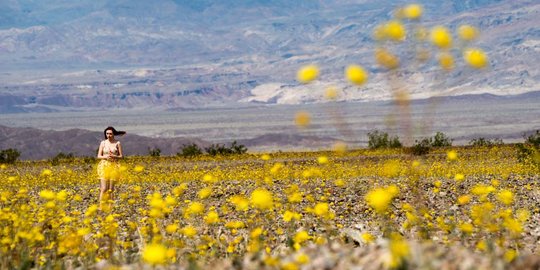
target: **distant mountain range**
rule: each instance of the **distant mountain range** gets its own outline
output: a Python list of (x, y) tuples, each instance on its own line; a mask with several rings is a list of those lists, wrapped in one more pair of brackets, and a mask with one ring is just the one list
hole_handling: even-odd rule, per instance
[[(32, 128), (15, 128), (0, 125), (0, 150), (12, 148), (17, 149), (21, 154), (21, 159), (25, 160), (32, 159), (44, 159), (51, 158), (60, 153), (68, 154), (70, 153), (76, 156), (96, 156), (100, 141), (104, 139), (102, 132), (98, 132), (80, 129), (72, 129), (63, 131), (43, 130)], [(164, 156), (176, 155), (184, 145), (197, 144), (202, 150), (213, 143), (197, 138), (152, 138), (129, 133), (116, 139), (121, 141), (126, 156), (139, 155), (149, 155), (149, 150), (158, 148)], [(253, 147), (258, 150), (283, 150), (292, 148), (301, 149), (309, 149), (326, 148), (337, 140), (333, 138), (294, 134), (266, 134), (250, 139), (237, 141), (238, 143), (244, 145), (251, 151)]]
[[(58, 0), (43, 1), (23, 0), (8, 0), (0, 8), (0, 113), (88, 110), (115, 108), (138, 108), (159, 107), (164, 109), (195, 108), (215, 106), (236, 106), (240, 103), (293, 104), (324, 102), (324, 89), (332, 84), (342, 90), (339, 100), (383, 100), (391, 98), (387, 73), (376, 66), (373, 57), (374, 43), (371, 34), (376, 25), (390, 18), (394, 8), (410, 2), (404, 1), (301, 0), (297, 1), (235, 0), (214, 1), (168, 0), (147, 1), (143, 0), (82, 0), (78, 1)], [(429, 27), (438, 24), (446, 25), (452, 30), (465, 23), (478, 27), (482, 35), (474, 45), (484, 49), (490, 57), (490, 68), (478, 72), (465, 67), (457, 50), (452, 52), (457, 56), (456, 70), (445, 74), (438, 69), (434, 57), (423, 66), (414, 66), (407, 57), (407, 48), (397, 47), (402, 54), (403, 68), (398, 75), (401, 84), (416, 98), (488, 93), (499, 95), (515, 94), (539, 90), (540, 72), (540, 2), (529, 0), (506, 1), (478, 0), (429, 1), (420, 1), (425, 10), (424, 24)], [(369, 83), (359, 88), (349, 85), (343, 77), (343, 69), (350, 63), (362, 64), (370, 73)], [(304, 87), (295, 81), (296, 70), (306, 63), (316, 63), (322, 68), (319, 82)]]

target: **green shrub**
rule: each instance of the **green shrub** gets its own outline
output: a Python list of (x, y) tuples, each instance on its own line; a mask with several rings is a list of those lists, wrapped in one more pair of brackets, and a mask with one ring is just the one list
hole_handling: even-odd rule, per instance
[(481, 138), (476, 138), (471, 140), (469, 143), (469, 145), (479, 147), (490, 147), (500, 145), (504, 144), (502, 140), (497, 138), (492, 140), (483, 138), (484, 137), (479, 137)]
[(4, 163), (11, 164), (15, 163), (20, 156), (20, 152), (17, 150), (12, 148), (8, 148), (10, 149), (7, 149), (0, 151), (0, 163)]
[(148, 148), (148, 152), (151, 157), (159, 157), (161, 153), (161, 150), (160, 149), (156, 147), (157, 148), (150, 149), (152, 148)]
[(525, 143), (533, 145), (536, 149), (540, 149), (540, 130), (536, 130), (536, 132), (532, 134), (527, 137), (526, 138)]
[(398, 148), (403, 146), (399, 140), (398, 136), (391, 137), (385, 132), (381, 132), (377, 130), (368, 133), (368, 146), (370, 149), (387, 148)]
[(452, 142), (453, 140), (448, 137), (443, 133), (441, 132), (437, 132), (433, 138), (433, 140), (431, 144), (432, 147), (447, 147), (452, 146)]
[(528, 136), (524, 135), (525, 139), (525, 142), (516, 144), (517, 153), (517, 157), (519, 161), (524, 162), (529, 162), (539, 167), (540, 169), (540, 130), (537, 130), (536, 132)]
[(411, 153), (414, 155), (418, 155), (419, 156), (428, 154), (432, 146), (433, 142), (432, 138), (424, 138), (420, 140), (421, 141), (415, 140), (415, 143), (411, 149)]
[(60, 152), (54, 157), (50, 160), (51, 164), (52, 165), (54, 166), (59, 165), (62, 160), (73, 160), (74, 158), (74, 154), (72, 153), (65, 154), (67, 153)]
[(202, 150), (199, 146), (194, 143), (186, 145), (184, 143), (181, 149), (181, 152), (177, 153), (177, 156), (188, 157), (198, 156), (203, 154)]
[(228, 147), (223, 144), (213, 144), (206, 148), (205, 149), (206, 153), (212, 156), (222, 155), (241, 154), (247, 152), (247, 148), (243, 145), (239, 144), (235, 141), (233, 141), (230, 147)]
[(230, 148), (234, 154), (243, 154), (247, 152), (247, 148), (243, 145), (237, 143), (237, 141), (233, 141)]

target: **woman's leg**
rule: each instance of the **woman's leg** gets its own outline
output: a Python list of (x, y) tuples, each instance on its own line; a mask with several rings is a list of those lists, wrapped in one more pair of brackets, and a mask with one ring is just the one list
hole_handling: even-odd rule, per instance
[(100, 203), (105, 197), (105, 193), (106, 194), (108, 188), (107, 183), (108, 181), (104, 179), (100, 179), (100, 194), (99, 199)]
[(108, 198), (111, 200), (114, 200), (114, 193), (115, 189), (114, 182), (113, 180), (109, 180), (108, 183), (108, 196), (109, 194)]

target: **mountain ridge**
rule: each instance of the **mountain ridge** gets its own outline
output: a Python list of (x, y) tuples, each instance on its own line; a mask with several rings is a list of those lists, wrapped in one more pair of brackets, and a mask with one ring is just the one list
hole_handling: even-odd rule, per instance
[[(160, 1), (150, 4), (143, 1), (83, 1), (75, 3), (60, 0), (49, 2), (49, 6), (32, 1), (14, 0), (5, 8), (0, 21), (10, 21), (13, 27), (0, 29), (0, 59), (5, 64), (0, 67), (0, 94), (15, 103), (0, 104), (0, 111), (31, 111), (34, 105), (40, 111), (52, 106), (68, 110), (79, 107), (81, 103), (97, 108), (133, 108), (158, 106), (191, 108), (256, 101), (271, 104), (300, 104), (308, 102), (324, 102), (321, 92), (330, 84), (344, 91), (343, 100), (383, 100), (393, 98), (387, 83), (387, 74), (376, 65), (373, 56), (374, 42), (370, 34), (377, 24), (390, 18), (393, 9), (406, 1), (361, 2), (351, 1), (300, 1), (290, 4), (284, 1), (205, 1), (194, 4), (189, 1)], [(443, 74), (436, 66), (436, 59), (431, 59), (425, 66), (413, 68), (406, 56), (399, 76), (414, 98), (487, 92), (501, 95), (539, 90), (540, 76), (540, 30), (536, 27), (540, 22), (540, 3), (528, 0), (510, 1), (454, 1), (439, 3), (420, 1), (425, 7), (424, 23), (428, 27), (438, 24), (447, 25), (453, 32), (461, 22), (477, 26), (482, 34), (475, 45), (487, 51), (491, 67), (481, 72), (468, 69), (456, 54), (456, 70)], [(343, 69), (350, 63), (362, 64), (370, 73), (369, 82), (361, 88), (349, 85), (343, 78)], [(296, 69), (307, 63), (317, 63), (321, 68), (320, 83), (304, 86), (295, 81)], [(265, 100), (253, 93), (254, 88), (276, 84), (275, 95)], [(151, 94), (110, 102), (114, 95), (136, 96), (139, 92)], [(66, 12), (75, 12), (70, 16), (64, 16)], [(21, 99), (30, 101), (18, 105)]]

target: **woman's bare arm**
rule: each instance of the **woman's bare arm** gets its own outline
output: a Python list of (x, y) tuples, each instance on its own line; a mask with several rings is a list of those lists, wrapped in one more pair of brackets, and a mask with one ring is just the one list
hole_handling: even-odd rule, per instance
[(123, 158), (123, 153), (122, 148), (120, 143), (119, 141), (117, 146), (118, 150), (118, 156), (117, 154), (116, 158)]
[(100, 144), (97, 157), (99, 159), (106, 159), (110, 158), (108, 156), (104, 156), (103, 153), (103, 149), (104, 145), (105, 144), (101, 143)]

